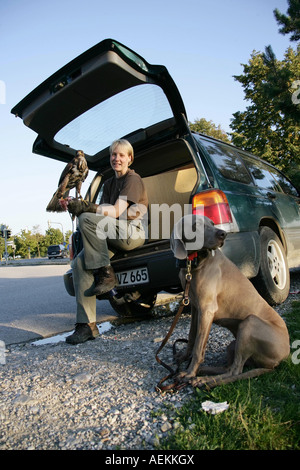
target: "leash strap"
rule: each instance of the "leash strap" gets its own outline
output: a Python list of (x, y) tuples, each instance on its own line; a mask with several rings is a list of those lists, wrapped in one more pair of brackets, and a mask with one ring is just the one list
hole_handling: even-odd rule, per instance
[[(187, 258), (187, 272), (185, 277), (186, 281), (184, 295), (177, 313), (167, 334), (163, 340), (156, 353), (155, 357), (157, 362), (166, 368), (170, 373), (162, 379), (160, 381), (156, 386), (156, 390), (160, 392), (176, 388), (176, 383), (168, 385), (162, 386), (165, 381), (172, 377), (178, 372), (178, 368), (174, 370), (167, 364), (160, 359), (158, 355), (168, 341), (173, 332), (174, 329), (185, 306), (189, 306), (189, 293), (190, 283), (192, 279), (191, 268), (191, 260)], [(179, 341), (183, 341), (187, 342), (187, 340), (177, 339), (173, 346), (173, 355), (175, 352), (175, 344)]]

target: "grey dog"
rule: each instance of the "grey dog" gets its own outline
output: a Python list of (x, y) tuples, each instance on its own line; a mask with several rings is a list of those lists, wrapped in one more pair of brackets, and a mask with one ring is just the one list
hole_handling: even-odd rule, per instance
[[(189, 382), (194, 386), (199, 387), (205, 385), (210, 388), (219, 384), (232, 382), (244, 378), (254, 377), (273, 370), (284, 359), (288, 356), (290, 351), (289, 336), (285, 322), (278, 314), (258, 293), (252, 284), (240, 271), (222, 252), (219, 248), (223, 246), (227, 233), (215, 227), (212, 221), (206, 217), (194, 215), (188, 215), (179, 220), (175, 225), (171, 237), (171, 247), (176, 258), (184, 259), (193, 252), (196, 258), (196, 265), (192, 271), (192, 278), (190, 287), (191, 319), (190, 329), (186, 351), (181, 357), (181, 361), (191, 359), (187, 369), (179, 373), (177, 380), (184, 382)], [(228, 328), (233, 334), (235, 339), (228, 349), (230, 359), (227, 367), (199, 367), (204, 360), (207, 341), (213, 323)], [(244, 365), (250, 361), (254, 365), (254, 369), (243, 372)], [(179, 275), (184, 288), (186, 269), (182, 268)]]

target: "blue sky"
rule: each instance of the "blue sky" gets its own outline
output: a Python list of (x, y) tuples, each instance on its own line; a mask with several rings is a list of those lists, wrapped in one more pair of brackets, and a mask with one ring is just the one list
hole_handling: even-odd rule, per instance
[[(275, 7), (286, 14), (288, 5), (286, 0), (155, 0), (148, 2), (134, 0), (115, 0), (111, 2), (100, 0), (26, 0), (0, 0), (0, 96), (1, 176), (0, 222), (9, 226), (14, 235), (22, 229), (29, 229), (38, 224), (43, 234), (48, 227), (48, 220), (54, 228), (72, 229), (71, 221), (67, 214), (47, 214), (45, 208), (55, 189), (64, 164), (50, 159), (32, 154), (32, 145), (37, 135), (10, 113), (12, 107), (51, 74), (78, 55), (105, 38), (114, 38), (134, 50), (151, 63), (165, 65), (175, 81), (183, 98), (190, 121), (203, 117), (214, 122), (228, 132), (232, 113), (246, 108), (241, 85), (232, 78), (242, 72), (242, 64), (247, 63), (253, 50), (262, 51), (270, 43), (278, 59), (282, 59), (285, 51), (291, 44), (288, 37), (278, 34), (278, 26), (273, 14)], [(82, 188), (84, 193), (93, 174)]]

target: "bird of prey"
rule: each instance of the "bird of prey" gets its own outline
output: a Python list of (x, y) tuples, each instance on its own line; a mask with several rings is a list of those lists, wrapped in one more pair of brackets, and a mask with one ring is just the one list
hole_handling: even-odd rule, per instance
[(64, 199), (68, 194), (71, 189), (76, 188), (76, 198), (78, 194), (82, 200), (81, 191), (81, 187), (88, 175), (89, 170), (85, 156), (83, 150), (78, 150), (75, 157), (66, 166), (62, 173), (58, 184), (58, 188), (54, 194), (46, 209), (47, 211), (52, 212), (60, 212), (66, 210), (63, 203)]

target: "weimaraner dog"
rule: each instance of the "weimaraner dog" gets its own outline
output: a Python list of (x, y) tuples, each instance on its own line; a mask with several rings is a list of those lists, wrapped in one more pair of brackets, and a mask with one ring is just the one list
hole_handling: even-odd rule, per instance
[[(223, 383), (227, 383), (245, 378), (254, 377), (272, 370), (284, 359), (288, 356), (290, 351), (288, 331), (284, 321), (278, 314), (258, 293), (251, 283), (229, 259), (218, 248), (222, 247), (227, 233), (215, 227), (212, 221), (206, 217), (192, 215), (188, 215), (179, 220), (175, 226), (171, 236), (171, 245), (175, 258), (184, 259), (193, 252), (197, 253), (197, 264), (192, 271), (192, 277), (189, 294), (191, 305), (191, 323), (186, 352), (181, 358), (181, 362), (190, 358), (188, 369), (178, 374), (177, 380), (184, 383), (189, 382), (194, 386), (200, 387), (204, 385), (210, 388)], [(231, 360), (226, 368), (208, 367), (198, 368), (204, 359), (206, 346), (212, 323), (228, 328), (234, 335), (235, 339), (228, 349), (231, 353)], [(244, 365), (249, 360), (256, 365), (254, 369), (243, 372)], [(186, 269), (182, 268), (180, 272), (180, 279), (184, 289)], [(203, 375), (197, 377), (197, 372)], [(193, 241), (190, 234), (194, 236)]]

